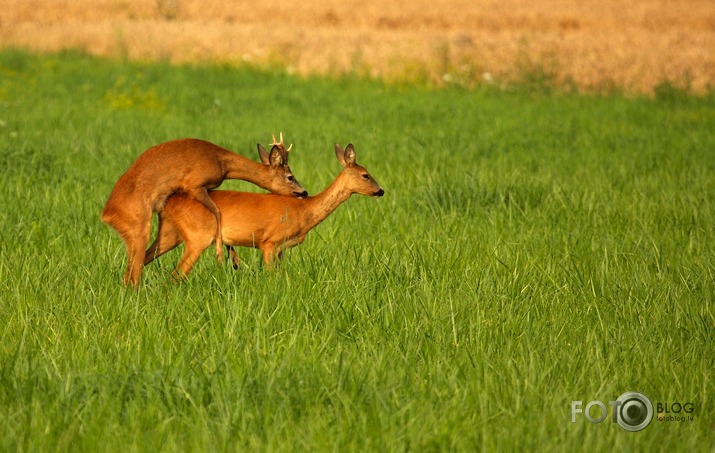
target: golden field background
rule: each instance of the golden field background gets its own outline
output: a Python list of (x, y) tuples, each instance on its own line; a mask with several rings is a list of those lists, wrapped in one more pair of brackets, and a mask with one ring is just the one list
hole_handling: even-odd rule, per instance
[(418, 81), (439, 84), (508, 83), (530, 77), (591, 91), (618, 89), (645, 94), (664, 81), (695, 92), (703, 92), (715, 85), (715, 0), (423, 0), (380, 2), (345, 0), (225, 1), (205, 0), (5, 0), (0, 10), (0, 46), (52, 52), (64, 49), (82, 49), (94, 55), (146, 60), (159, 59), (174, 62), (200, 62), (247, 63), (265, 67), (279, 66), (301, 75), (354, 73), (396, 81)]

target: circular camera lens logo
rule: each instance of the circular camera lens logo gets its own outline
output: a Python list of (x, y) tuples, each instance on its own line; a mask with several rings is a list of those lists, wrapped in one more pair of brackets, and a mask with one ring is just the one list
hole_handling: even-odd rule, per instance
[(643, 394), (638, 392), (626, 392), (620, 396), (617, 400), (620, 404), (615, 407), (617, 423), (625, 430), (633, 432), (640, 431), (647, 427), (651, 422), (654, 415), (654, 411), (653, 406), (649, 398)]

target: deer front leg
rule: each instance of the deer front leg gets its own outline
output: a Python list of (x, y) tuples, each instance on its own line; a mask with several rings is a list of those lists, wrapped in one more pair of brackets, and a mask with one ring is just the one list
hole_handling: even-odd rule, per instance
[(277, 257), (277, 253), (276, 248), (274, 244), (266, 244), (261, 246), (262, 256), (263, 254), (264, 267), (269, 270), (275, 270), (275, 262)]
[(268, 270), (272, 271), (278, 269), (281, 260), (285, 249), (281, 246), (277, 246), (273, 244), (268, 244), (260, 247), (263, 255), (264, 267)]

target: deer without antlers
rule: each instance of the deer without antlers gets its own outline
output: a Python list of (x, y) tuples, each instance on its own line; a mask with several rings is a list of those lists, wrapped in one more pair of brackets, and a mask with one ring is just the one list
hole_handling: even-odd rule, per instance
[[(335, 145), (336, 157), (344, 168), (331, 184), (320, 194), (310, 197), (299, 199), (273, 194), (261, 194), (230, 191), (211, 191), (210, 196), (223, 214), (221, 229), (222, 239), (232, 252), (231, 246), (255, 247), (261, 250), (266, 267), (270, 267), (275, 258), (281, 258), (283, 250), (301, 244), (310, 230), (320, 223), (354, 193), (376, 197), (383, 197), (384, 191), (362, 166), (356, 164), (354, 146), (350, 144), (343, 150), (339, 145)], [(157, 239), (146, 252), (145, 265), (184, 242), (185, 250), (176, 271), (176, 276), (186, 276), (205, 249), (216, 240), (216, 221), (205, 207), (184, 194), (176, 194), (169, 198), (165, 208), (160, 215)]]
[[(307, 197), (307, 192), (293, 176), (287, 162), (288, 151), (283, 144), (282, 133), (280, 142), (275, 141), (269, 154), (259, 143), (258, 151), (262, 163), (258, 163), (206, 141), (195, 139), (181, 139), (164, 143), (151, 147), (140, 156), (118, 180), (102, 212), (102, 220), (117, 231), (127, 246), (128, 264), (123, 283), (136, 286), (140, 283), (146, 246), (149, 242), (152, 214), (163, 210), (168, 197), (179, 191), (205, 208), (206, 213), (212, 217), (216, 235), (220, 230), (222, 222), (220, 210), (209, 196), (208, 190), (218, 187), (224, 179), (239, 179), (248, 181), (275, 193), (300, 197)], [(222, 260), (222, 238), (217, 234), (216, 251), (218, 258)]]

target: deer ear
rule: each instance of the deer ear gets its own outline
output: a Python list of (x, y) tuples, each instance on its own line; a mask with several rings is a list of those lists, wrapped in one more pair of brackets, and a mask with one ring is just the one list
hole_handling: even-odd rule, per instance
[(339, 144), (335, 144), (335, 154), (337, 159), (343, 167), (347, 166), (345, 159), (345, 152)]
[(274, 145), (271, 150), (269, 158), (270, 162), (270, 165), (275, 167), (284, 165), (283, 155), (279, 146)]
[(265, 165), (270, 165), (270, 161), (268, 152), (259, 144), (257, 144), (257, 147), (259, 155), (261, 162)]
[(354, 148), (352, 144), (348, 144), (345, 150), (344, 154), (344, 158), (346, 166), (352, 166), (355, 164), (356, 158), (355, 152)]

